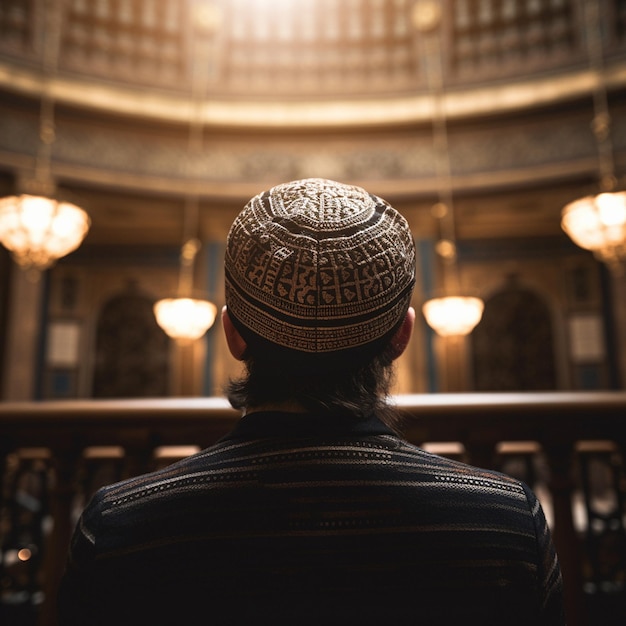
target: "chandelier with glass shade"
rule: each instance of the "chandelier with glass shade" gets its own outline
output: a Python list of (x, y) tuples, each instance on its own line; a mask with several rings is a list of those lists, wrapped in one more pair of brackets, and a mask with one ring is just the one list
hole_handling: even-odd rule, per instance
[(433, 216), (440, 221), (440, 238), (436, 245), (435, 249), (448, 273), (449, 283), (444, 295), (430, 299), (423, 304), (422, 311), (427, 322), (438, 335), (445, 337), (463, 336), (469, 334), (481, 320), (484, 304), (480, 298), (462, 294), (459, 270), (451, 173), (446, 120), (443, 97), (443, 67), (439, 28), (441, 21), (441, 3), (428, 1), (416, 3), (412, 16), (414, 26), (421, 36), (426, 50), (424, 57), (427, 69), (429, 86), (433, 96), (434, 110), (432, 119), (433, 131), (433, 139), (438, 180), (439, 202), (432, 207)]
[(200, 241), (195, 238), (190, 238), (183, 244), (180, 256), (180, 269), (178, 295), (174, 297), (165, 298), (158, 301), (154, 304), (154, 312), (158, 325), (173, 339), (181, 343), (189, 343), (203, 336), (213, 324), (216, 318), (217, 308), (215, 304), (202, 297), (193, 297), (193, 269), (195, 262), (195, 258), (201, 246)]
[(88, 232), (90, 221), (85, 211), (74, 204), (57, 200), (51, 195), (37, 195), (26, 193), (16, 196), (11, 196), (0, 199), (0, 241), (9, 250), (14, 261), (23, 269), (45, 270), (53, 265), (57, 260), (78, 248)]
[(484, 303), (480, 298), (468, 296), (444, 296), (426, 301), (423, 306), (423, 312), (428, 324), (442, 337), (461, 336), (468, 335), (481, 320), (484, 307)]
[(623, 265), (626, 258), (626, 191), (617, 191), (617, 182), (614, 170), (613, 149), (611, 139), (611, 123), (604, 74), (599, 2), (583, 2), (585, 13), (585, 22), (588, 26), (587, 43), (591, 74), (596, 83), (593, 92), (594, 116), (591, 126), (596, 143), (599, 162), (599, 193), (591, 194), (567, 204), (562, 211), (561, 226), (574, 243), (583, 248), (591, 251), (597, 259), (606, 264), (615, 275), (623, 274)]
[[(212, 37), (220, 22), (220, 15), (213, 5), (199, 5), (196, 9), (195, 22), (196, 28), (194, 40), (194, 60), (196, 64), (192, 76), (192, 93), (191, 102), (193, 110), (189, 126), (188, 149), (188, 171), (192, 192), (186, 195), (184, 209), (183, 242), (180, 254), (178, 292), (176, 296), (164, 298), (155, 303), (153, 309), (158, 324), (171, 338), (182, 344), (188, 344), (203, 336), (214, 323), (217, 312), (217, 306), (201, 295), (195, 293), (193, 287), (194, 282), (193, 277), (196, 257), (201, 248), (201, 243), (197, 236), (199, 217), (199, 198), (192, 180), (193, 172), (192, 161), (200, 152), (202, 144), (202, 100), (206, 87), (206, 81), (210, 64)], [(208, 63), (198, 63), (204, 58)]]
[(50, 268), (57, 260), (78, 248), (89, 230), (90, 220), (86, 212), (75, 204), (58, 198), (56, 185), (51, 172), (52, 147), (56, 138), (54, 118), (54, 100), (51, 93), (51, 81), (56, 72), (62, 17), (60, 13), (63, 3), (52, 3), (46, 10), (45, 20), (42, 73), (43, 84), (40, 107), (39, 128), (39, 141), (33, 172), (19, 181), (20, 193), (0, 199), (0, 241), (9, 251), (14, 260), (22, 269), (36, 272)]

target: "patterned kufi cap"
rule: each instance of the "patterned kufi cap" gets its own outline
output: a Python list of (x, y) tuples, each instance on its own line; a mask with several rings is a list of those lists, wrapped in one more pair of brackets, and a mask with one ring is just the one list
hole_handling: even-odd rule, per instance
[(235, 220), (228, 235), (225, 258), (226, 302), (231, 318), (263, 340), (294, 350), (310, 353), (329, 353), (364, 346), (381, 338), (398, 325), (406, 314), (415, 280), (415, 247), (407, 222), (398, 212), (385, 201), (360, 188), (322, 179), (306, 179), (279, 185), (251, 199)]

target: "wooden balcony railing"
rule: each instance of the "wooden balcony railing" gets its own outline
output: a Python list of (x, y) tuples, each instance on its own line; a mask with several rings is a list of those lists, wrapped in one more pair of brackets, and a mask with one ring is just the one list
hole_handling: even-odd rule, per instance
[[(626, 540), (624, 529), (626, 478), (624, 471), (626, 448), (626, 392), (590, 393), (455, 394), (400, 396), (394, 399), (406, 417), (403, 433), (408, 440), (443, 454), (453, 454), (473, 464), (517, 474), (536, 489), (552, 526), (566, 585), (566, 607), (569, 626), (590, 626), (626, 623)], [(0, 511), (0, 623), (54, 625), (54, 596), (77, 514), (91, 494), (101, 484), (146, 471), (214, 443), (233, 426), (238, 416), (222, 398), (191, 399), (84, 401), (0, 404), (0, 466), (2, 473)]]

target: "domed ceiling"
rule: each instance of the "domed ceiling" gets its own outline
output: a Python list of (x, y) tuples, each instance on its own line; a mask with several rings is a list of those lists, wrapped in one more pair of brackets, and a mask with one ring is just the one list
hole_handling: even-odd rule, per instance
[[(596, 184), (597, 151), (590, 125), (593, 115), (593, 95), (600, 83), (608, 89), (616, 162), (623, 164), (626, 151), (626, 0), (602, 0), (591, 27), (587, 8), (595, 3), (575, 0), (64, 0), (4, 0), (0, 5), (0, 180), (9, 192), (31, 166), (41, 134), (38, 125), (42, 100), (54, 106), (55, 130), (51, 170), (65, 187), (107, 189), (181, 197), (191, 189), (203, 197), (242, 200), (270, 184), (305, 176), (323, 176), (363, 185), (388, 198), (435, 199), (440, 181), (433, 153), (432, 121), (438, 109), (447, 119), (453, 185), (457, 193), (559, 184), (566, 187), (551, 204), (550, 224), (559, 224), (553, 212), (580, 192), (571, 183)], [(600, 33), (602, 68), (590, 65), (589, 42), (596, 31)], [(547, 200), (541, 188), (524, 201), (524, 211)], [(195, 131), (196, 151), (190, 153), (190, 139)], [(501, 206), (500, 198), (480, 206)], [(145, 224), (145, 213), (136, 222)]]
[[(203, 92), (203, 119), (210, 123), (281, 126), (285, 125), (387, 123), (415, 119), (429, 114), (428, 102), (418, 97), (430, 91), (422, 41), (428, 32), (429, 23), (439, 30), (442, 40), (442, 77), (450, 102), (450, 114), (469, 114), (578, 96), (590, 88), (582, 2), (566, 0), (73, 0), (46, 3), (42, 0), (5, 0), (0, 8), (0, 85), (11, 91), (34, 94), (42, 87), (41, 68), (54, 75), (50, 90), (61, 101), (126, 113), (180, 119), (190, 115), (188, 102), (193, 93)], [(608, 0), (601, 5), (607, 60), (625, 57), (626, 3), (621, 0)], [(625, 83), (624, 68), (611, 67), (606, 78), (609, 85)], [(515, 91), (503, 88), (514, 83)]]

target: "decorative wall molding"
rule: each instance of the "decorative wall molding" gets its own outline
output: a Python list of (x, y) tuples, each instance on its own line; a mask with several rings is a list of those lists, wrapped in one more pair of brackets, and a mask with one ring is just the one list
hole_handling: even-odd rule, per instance
[[(402, 95), (391, 94), (375, 97), (363, 95), (351, 98), (294, 100), (255, 99), (242, 97), (230, 98), (218, 92), (208, 96), (202, 106), (200, 115), (204, 125), (217, 127), (306, 129), (311, 128), (354, 128), (428, 122), (433, 116), (433, 97), (422, 89)], [(444, 109), (449, 119), (504, 114), (531, 108), (548, 106), (580, 99), (589, 95), (599, 80), (596, 74), (586, 69), (579, 68), (558, 74), (539, 75), (505, 82), (454, 87), (444, 95)], [(188, 123), (195, 113), (189, 95), (158, 90), (151, 91), (93, 79), (89, 77), (59, 76), (45, 83), (45, 89), (59, 103), (108, 115), (120, 115), (159, 122)], [(40, 100), (44, 87), (44, 80), (38, 71), (8, 62), (0, 57), (0, 90)], [(604, 77), (608, 90), (626, 89), (626, 65), (621, 61), (607, 67)]]
[[(367, 131), (352, 135), (341, 133), (259, 133), (248, 135), (231, 132), (205, 132), (203, 149), (190, 158), (185, 130), (115, 121), (95, 123), (89, 116), (75, 116), (63, 110), (57, 117), (56, 130), (57, 138), (53, 147), (53, 172), (60, 181), (79, 181), (99, 185), (178, 194), (193, 188), (200, 194), (212, 194), (231, 185), (265, 183), (314, 176), (356, 181), (379, 181), (411, 193), (434, 193), (438, 187), (430, 125), (422, 125), (385, 132)], [(565, 111), (548, 111), (462, 124), (454, 123), (449, 130), (451, 166), (456, 189), (520, 184), (523, 180), (542, 181), (585, 175), (594, 178), (597, 171), (596, 147), (590, 127), (592, 112), (589, 102)], [(15, 172), (31, 166), (37, 143), (37, 118), (17, 109), (0, 106), (0, 168)], [(626, 107), (614, 104), (612, 137), (616, 155), (626, 154)]]

